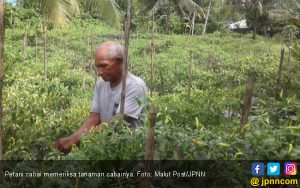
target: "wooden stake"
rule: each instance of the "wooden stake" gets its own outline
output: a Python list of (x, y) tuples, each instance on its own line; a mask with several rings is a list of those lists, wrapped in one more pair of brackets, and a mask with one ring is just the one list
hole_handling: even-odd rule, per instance
[(291, 57), (292, 41), (292, 36), (290, 33), (289, 37), (289, 41), (288, 52), (288, 63), (290, 63)]
[(154, 78), (153, 80), (154, 74), (153, 76), (154, 72), (154, 64), (155, 50), (154, 35), (154, 14), (152, 11), (152, 35), (151, 50), (152, 54), (151, 55), (151, 79), (150, 96), (152, 97), (154, 86)]
[(275, 94), (275, 98), (278, 99), (280, 95), (280, 86), (282, 75), (282, 68), (284, 60), (284, 54), (285, 50), (283, 46), (281, 49), (280, 64), (279, 62), (278, 74), (276, 87), (275, 92), (276, 92)]
[(2, 123), (3, 119), (3, 115), (2, 96), (3, 86), (4, 68), (4, 38), (5, 34), (4, 19), (4, 1), (2, 0), (0, 0), (0, 171), (1, 183), (3, 176), (2, 165), (1, 161), (3, 160), (3, 131), (2, 127), (3, 125)]
[(68, 45), (68, 43), (67, 38), (64, 43), (64, 51), (65, 57), (67, 55)]
[(91, 35), (89, 39), (91, 40), (89, 40), (90, 42), (90, 48), (91, 52), (89, 53), (91, 53), (90, 62), (90, 70), (92, 75), (94, 73), (94, 69), (93, 62), (94, 57), (93, 42), (93, 38)]
[(85, 63), (83, 60), (83, 77), (82, 90), (83, 94), (85, 91), (85, 79), (86, 81), (85, 75), (86, 71), (85, 70)]
[(84, 63), (87, 63), (87, 69), (90, 64), (90, 59), (91, 61), (90, 56), (89, 50), (90, 46), (90, 37), (91, 36), (87, 35), (86, 44), (86, 49), (85, 60), (86, 62)]
[(47, 38), (47, 24), (45, 21), (43, 24), (43, 53), (44, 57), (43, 55), (44, 67), (44, 78), (46, 81), (47, 77), (47, 59), (45, 58), (47, 58), (46, 54), (47, 56), (46, 52)]
[(26, 57), (26, 51), (27, 42), (27, 38), (26, 34), (27, 36), (26, 32), (26, 30), (23, 38), (23, 49), (24, 57)]
[(28, 43), (28, 33), (29, 25), (27, 21), (25, 28), (25, 30), (23, 40), (23, 48), (24, 56), (26, 59), (26, 50)]
[(37, 59), (38, 51), (37, 47), (38, 43), (37, 33), (35, 33), (35, 61), (37, 64)]
[[(145, 166), (144, 171), (148, 173), (152, 170), (152, 166), (154, 149), (154, 144), (155, 138), (154, 140), (155, 127), (156, 121), (157, 109), (154, 103), (152, 103), (150, 110), (150, 126), (148, 131), (147, 140), (145, 151)], [(140, 187), (150, 188), (150, 181), (148, 177), (145, 177), (142, 182)]]
[(165, 93), (164, 83), (164, 79), (163, 74), (161, 69), (160, 71), (160, 75), (161, 83), (162, 91), (162, 95), (166, 94)]
[(192, 83), (192, 73), (193, 59), (193, 51), (191, 51), (191, 59), (189, 65), (189, 77), (188, 92), (188, 100), (191, 101), (191, 97)]
[(131, 0), (128, 0), (127, 9), (127, 19), (125, 25), (125, 37), (124, 35), (125, 43), (125, 47), (123, 63), (123, 68), (122, 85), (121, 97), (120, 112), (123, 116), (124, 114), (125, 103), (126, 87), (126, 81), (128, 69), (128, 55), (129, 37), (130, 28), (131, 16)]
[(254, 78), (250, 77), (247, 82), (246, 90), (246, 94), (244, 100), (242, 112), (242, 115), (240, 119), (240, 128), (243, 128), (244, 125), (247, 124), (249, 115), (250, 114), (251, 106), (251, 102), (253, 90), (254, 84)]

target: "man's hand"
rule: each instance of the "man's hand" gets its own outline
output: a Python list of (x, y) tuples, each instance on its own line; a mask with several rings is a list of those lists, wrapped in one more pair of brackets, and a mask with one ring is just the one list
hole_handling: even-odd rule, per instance
[(73, 145), (75, 145), (79, 144), (80, 137), (79, 139), (78, 136), (74, 135), (71, 136), (62, 138), (60, 138), (54, 145), (54, 147), (57, 148), (57, 149), (65, 154), (68, 154), (71, 150)]
[(54, 145), (55, 148), (64, 153), (67, 154), (71, 151), (73, 145), (77, 145), (80, 143), (80, 139), (81, 135), (90, 130), (94, 127), (101, 123), (100, 119), (100, 115), (99, 113), (91, 112), (81, 127), (72, 135), (68, 137), (60, 138)]

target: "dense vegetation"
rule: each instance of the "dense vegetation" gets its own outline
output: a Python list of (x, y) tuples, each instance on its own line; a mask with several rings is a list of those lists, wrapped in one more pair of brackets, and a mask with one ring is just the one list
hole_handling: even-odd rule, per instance
[[(155, 33), (155, 55), (153, 96), (143, 102), (149, 111), (149, 103), (154, 102), (158, 107), (158, 111), (155, 135), (154, 159), (299, 159), (300, 153), (300, 48), (294, 26), (270, 38), (257, 36), (256, 40), (251, 40), (251, 34), (238, 34), (225, 29), (219, 21), (215, 28), (210, 24), (207, 35), (182, 35), (187, 31), (179, 25), (175, 14), (169, 34)], [(47, 80), (44, 79), (42, 25), (36, 12), (25, 8), (16, 10), (10, 7), (16, 15), (15, 24), (7, 27), (5, 35), (5, 75), (3, 92), (4, 116), (4, 159), (144, 159), (146, 137), (150, 120), (146, 112), (146, 126), (133, 133), (128, 128), (120, 126), (115, 129), (110, 126), (102, 132), (93, 131), (82, 139), (79, 147), (74, 147), (72, 152), (65, 156), (53, 148), (53, 143), (60, 137), (70, 135), (79, 127), (89, 112), (96, 77), (93, 65), (93, 52), (98, 44), (109, 39), (100, 37), (101, 35), (116, 34), (120, 31), (98, 20), (89, 17), (83, 20), (74, 18), (68, 28), (51, 28), (47, 33)], [(144, 18), (134, 20), (141, 26), (136, 27), (130, 38), (130, 71), (143, 79), (150, 89), (151, 83), (150, 65), (151, 61), (151, 35), (143, 25)], [(241, 128), (239, 124), (248, 78), (255, 78), (251, 112), (248, 123)], [(281, 79), (278, 83), (278, 69), (280, 61), (280, 50), (285, 47)], [(189, 66), (191, 59), (193, 63), (192, 70), (192, 86), (190, 98), (188, 94)], [(157, 31), (163, 30), (163, 23), (156, 23)], [(35, 34), (37, 38), (37, 57), (35, 57)], [(27, 43), (24, 47), (24, 32), (28, 37)], [(21, 15), (31, 13), (28, 20)]]

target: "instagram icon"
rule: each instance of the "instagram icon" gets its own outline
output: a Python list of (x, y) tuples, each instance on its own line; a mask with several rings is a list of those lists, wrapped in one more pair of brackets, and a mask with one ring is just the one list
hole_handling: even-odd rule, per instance
[(285, 162), (284, 167), (284, 174), (289, 176), (292, 175), (296, 175), (297, 173), (297, 163), (295, 162)]

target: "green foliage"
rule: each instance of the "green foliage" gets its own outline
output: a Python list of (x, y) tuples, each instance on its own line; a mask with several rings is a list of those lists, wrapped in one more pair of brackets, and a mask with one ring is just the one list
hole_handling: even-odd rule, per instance
[(5, 28), (21, 28), (30, 27), (35, 28), (37, 25), (39, 21), (39, 14), (32, 8), (24, 8), (20, 6), (14, 6), (8, 3), (6, 3), (5, 12)]
[[(256, 41), (251, 41), (249, 35), (216, 32), (203, 36), (192, 36), (156, 34), (155, 45), (156, 50), (154, 66), (154, 94), (152, 100), (158, 107), (157, 124), (156, 122), (154, 155), (155, 159), (275, 159), (299, 159), (300, 132), (299, 59), (299, 41), (294, 42), (290, 62), (283, 65), (282, 78), (280, 86), (281, 94), (279, 99), (275, 99), (275, 91), (281, 44), (277, 40), (258, 37)], [(95, 75), (91, 66), (92, 54), (98, 43), (109, 39), (100, 39), (98, 35), (116, 33), (116, 30), (94, 20), (74, 20), (68, 29), (53, 29), (48, 32), (47, 55), (47, 81), (43, 77), (43, 59), (41, 34), (37, 33), (39, 43), (37, 61), (35, 61), (34, 29), (28, 31), (29, 41), (26, 52), (23, 52), (23, 41), (24, 31), (7, 29), (5, 45), (4, 113), (4, 159), (144, 159), (145, 146), (149, 123), (149, 116), (146, 120), (146, 126), (133, 131), (117, 122), (117, 127), (112, 124), (102, 132), (93, 131), (83, 137), (79, 147), (74, 147), (70, 155), (64, 156), (53, 148), (53, 144), (58, 138), (72, 134), (81, 124), (89, 112), (94, 87)], [(131, 73), (141, 77), (150, 87), (151, 33), (141, 33), (130, 38), (130, 47)], [(241, 129), (239, 124), (245, 91), (246, 82), (249, 76), (256, 77), (251, 112), (248, 124)], [(188, 70), (190, 59), (193, 51), (192, 87), (191, 98), (187, 100)], [(173, 30), (180, 29), (178, 17), (169, 18), (174, 20)], [(93, 46), (86, 46), (88, 34), (93, 41)], [(289, 62), (286, 55), (284, 61)]]
[(286, 44), (292, 45), (289, 43), (294, 41), (293, 40), (298, 36), (296, 35), (300, 34), (299, 31), (299, 30), (295, 25), (288, 25), (284, 27), (283, 30), (282, 34)]

